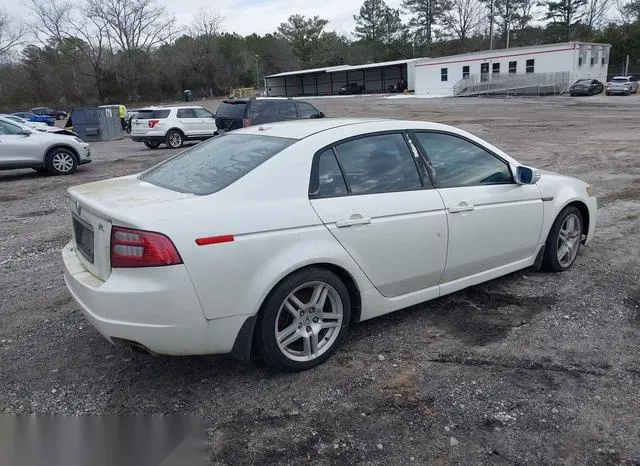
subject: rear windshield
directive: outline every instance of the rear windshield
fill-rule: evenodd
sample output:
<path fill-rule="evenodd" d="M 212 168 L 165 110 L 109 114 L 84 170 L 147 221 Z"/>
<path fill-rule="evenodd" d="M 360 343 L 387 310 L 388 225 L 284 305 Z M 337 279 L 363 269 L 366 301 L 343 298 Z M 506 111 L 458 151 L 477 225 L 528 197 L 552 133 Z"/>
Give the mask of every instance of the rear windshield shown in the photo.
<path fill-rule="evenodd" d="M 170 109 L 162 110 L 141 110 L 137 112 L 136 117 L 138 119 L 163 119 L 168 117 L 170 113 Z"/>
<path fill-rule="evenodd" d="M 629 82 L 629 79 L 627 78 L 613 78 L 612 81 L 615 82 L 621 82 L 625 83 Z"/>
<path fill-rule="evenodd" d="M 248 135 L 226 134 L 213 138 L 205 143 L 201 143 L 145 172 L 140 178 L 143 181 L 176 191 L 201 195 L 208 195 L 225 188 L 256 168 L 270 158 L 295 142 L 294 139 L 283 138 L 259 135 Z"/>
<path fill-rule="evenodd" d="M 244 118 L 244 115 L 246 106 L 246 102 L 237 102 L 231 103 L 223 102 L 218 108 L 216 112 L 216 117 L 225 118 L 240 119 Z"/>

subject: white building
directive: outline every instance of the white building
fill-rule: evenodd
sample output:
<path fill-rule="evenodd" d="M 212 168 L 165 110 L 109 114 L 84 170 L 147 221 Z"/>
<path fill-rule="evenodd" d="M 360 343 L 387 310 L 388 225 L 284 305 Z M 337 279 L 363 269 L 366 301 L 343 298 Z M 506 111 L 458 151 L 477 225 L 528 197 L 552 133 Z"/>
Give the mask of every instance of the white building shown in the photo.
<path fill-rule="evenodd" d="M 386 93 L 389 87 L 395 85 L 403 78 L 406 82 L 409 90 L 414 90 L 417 95 L 471 95 L 483 93 L 511 91 L 524 92 L 555 93 L 565 91 L 570 83 L 581 78 L 591 78 L 606 81 L 611 46 L 607 44 L 571 42 L 486 51 L 434 58 L 418 58 L 360 65 L 345 65 L 280 73 L 264 77 L 268 96 L 316 96 L 337 95 L 340 87 L 352 83 L 364 86 L 364 93 Z"/>
<path fill-rule="evenodd" d="M 609 60 L 610 44 L 570 42 L 564 43 L 494 50 L 443 57 L 419 59 L 408 66 L 415 68 L 415 93 L 419 95 L 461 95 L 467 85 L 475 84 L 476 91 L 481 83 L 503 83 L 504 87 L 513 86 L 517 80 L 524 86 L 525 80 L 532 88 L 534 83 L 569 83 L 582 78 L 591 78 L 606 82 Z"/>

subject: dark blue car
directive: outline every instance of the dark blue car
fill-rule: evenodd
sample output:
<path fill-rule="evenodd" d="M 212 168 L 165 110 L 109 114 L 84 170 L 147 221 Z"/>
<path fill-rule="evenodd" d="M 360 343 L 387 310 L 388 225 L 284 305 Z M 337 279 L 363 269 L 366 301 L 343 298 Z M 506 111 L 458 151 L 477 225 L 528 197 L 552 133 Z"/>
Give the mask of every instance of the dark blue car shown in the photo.
<path fill-rule="evenodd" d="M 16 112 L 12 114 L 27 120 L 31 122 L 43 122 L 50 126 L 54 126 L 56 121 L 54 118 L 43 115 L 37 115 L 33 113 L 29 112 Z"/>

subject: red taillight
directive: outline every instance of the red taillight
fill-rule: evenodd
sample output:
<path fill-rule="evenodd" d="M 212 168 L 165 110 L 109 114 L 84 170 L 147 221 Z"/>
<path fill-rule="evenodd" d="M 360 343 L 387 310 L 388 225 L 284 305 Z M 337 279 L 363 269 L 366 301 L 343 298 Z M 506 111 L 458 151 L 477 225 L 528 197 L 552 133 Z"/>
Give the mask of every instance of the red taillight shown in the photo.
<path fill-rule="evenodd" d="M 249 119 L 243 119 L 243 127 L 248 127 L 252 126 L 252 121 Z"/>
<path fill-rule="evenodd" d="M 182 260 L 172 241 L 166 236 L 159 233 L 114 226 L 111 231 L 111 268 L 134 267 L 152 267 L 182 264 Z"/>
<path fill-rule="evenodd" d="M 155 125 L 159 123 L 160 120 L 156 119 L 150 119 L 152 120 L 148 120 L 148 124 L 149 128 L 154 128 Z"/>

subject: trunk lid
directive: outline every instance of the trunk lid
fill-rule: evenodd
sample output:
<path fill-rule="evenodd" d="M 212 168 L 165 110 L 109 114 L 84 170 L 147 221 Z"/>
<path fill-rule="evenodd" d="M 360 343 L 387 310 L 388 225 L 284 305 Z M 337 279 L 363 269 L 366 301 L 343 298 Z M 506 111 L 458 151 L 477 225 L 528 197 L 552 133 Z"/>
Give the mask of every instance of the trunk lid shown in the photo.
<path fill-rule="evenodd" d="M 69 188 L 73 244 L 77 252 L 78 257 L 88 271 L 102 280 L 106 280 L 111 273 L 110 254 L 111 225 L 127 226 L 135 228 L 145 228 L 139 222 L 140 210 L 155 206 L 160 213 L 167 202 L 195 197 L 195 195 L 177 192 L 139 181 L 137 175 L 133 175 L 76 186 Z"/>

